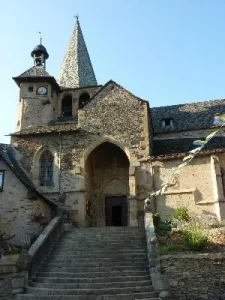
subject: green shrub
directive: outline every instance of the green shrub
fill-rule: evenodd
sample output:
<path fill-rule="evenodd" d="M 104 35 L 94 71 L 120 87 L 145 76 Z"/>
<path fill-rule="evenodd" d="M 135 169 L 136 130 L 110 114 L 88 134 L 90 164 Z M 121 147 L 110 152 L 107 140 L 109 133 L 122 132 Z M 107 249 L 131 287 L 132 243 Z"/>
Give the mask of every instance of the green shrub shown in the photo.
<path fill-rule="evenodd" d="M 160 221 L 157 227 L 158 230 L 163 231 L 171 231 L 172 229 L 171 221 L 169 220 L 165 220 L 167 221 Z"/>
<path fill-rule="evenodd" d="M 187 249 L 194 251 L 201 251 L 205 250 L 208 244 L 208 237 L 202 230 L 197 227 L 190 227 L 190 228 L 186 230 L 183 234 L 183 242 Z"/>
<path fill-rule="evenodd" d="M 185 207 L 181 207 L 177 208 L 177 209 L 172 216 L 175 219 L 183 221 L 189 221 L 190 219 L 189 212 L 188 214 L 188 209 Z"/>
<path fill-rule="evenodd" d="M 159 213 L 154 213 L 153 216 L 153 223 L 155 227 L 159 227 L 158 226 L 161 220 L 161 217 Z"/>
<path fill-rule="evenodd" d="M 173 244 L 169 243 L 171 244 L 165 244 L 159 245 L 159 251 L 160 255 L 166 255 L 168 254 L 180 252 L 184 250 L 182 246 L 182 245 Z"/>

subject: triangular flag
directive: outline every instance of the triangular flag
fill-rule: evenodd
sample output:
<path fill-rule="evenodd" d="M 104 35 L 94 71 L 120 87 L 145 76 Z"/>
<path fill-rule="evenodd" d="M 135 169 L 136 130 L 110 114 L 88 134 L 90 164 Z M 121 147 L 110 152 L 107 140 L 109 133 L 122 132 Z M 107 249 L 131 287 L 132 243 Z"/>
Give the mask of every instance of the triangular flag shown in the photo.
<path fill-rule="evenodd" d="M 211 133 L 206 137 L 206 141 L 208 141 L 214 137 L 218 132 L 220 130 L 217 130 Z"/>
<path fill-rule="evenodd" d="M 207 142 L 208 141 L 201 140 L 197 140 L 193 142 L 194 145 L 199 146 L 204 146 Z"/>
<path fill-rule="evenodd" d="M 204 147 L 200 146 L 202 147 L 198 147 L 190 151 L 189 152 L 189 153 L 194 154 L 195 154 L 200 151 L 202 151 L 200 150 Z"/>
<path fill-rule="evenodd" d="M 183 158 L 183 161 L 185 161 L 193 158 L 194 157 L 194 153 L 192 153 L 187 156 Z"/>

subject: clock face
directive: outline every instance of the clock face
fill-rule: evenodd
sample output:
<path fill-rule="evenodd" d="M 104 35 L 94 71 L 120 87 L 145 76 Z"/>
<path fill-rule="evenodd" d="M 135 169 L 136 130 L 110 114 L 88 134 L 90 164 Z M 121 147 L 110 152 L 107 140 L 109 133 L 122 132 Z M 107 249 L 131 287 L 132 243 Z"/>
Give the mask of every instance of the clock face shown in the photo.
<path fill-rule="evenodd" d="M 39 87 L 37 90 L 37 94 L 40 95 L 46 95 L 47 93 L 47 88 L 43 86 Z"/>

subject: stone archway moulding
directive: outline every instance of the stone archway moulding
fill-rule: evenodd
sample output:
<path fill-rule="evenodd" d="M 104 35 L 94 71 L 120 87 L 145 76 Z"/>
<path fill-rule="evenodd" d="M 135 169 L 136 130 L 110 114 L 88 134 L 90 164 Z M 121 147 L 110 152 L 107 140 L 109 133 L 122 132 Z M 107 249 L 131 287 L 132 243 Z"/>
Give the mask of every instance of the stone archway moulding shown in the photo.
<path fill-rule="evenodd" d="M 102 144 L 108 142 L 117 146 L 125 153 L 130 163 L 130 152 L 127 147 L 126 147 L 119 142 L 109 137 L 103 137 L 92 143 L 84 153 L 83 157 L 83 161 L 82 163 L 84 166 L 87 160 L 87 159 L 93 150 Z"/>
<path fill-rule="evenodd" d="M 127 186 L 126 183 L 119 178 L 114 176 L 112 177 L 106 182 L 105 183 L 102 187 L 101 191 L 104 193 L 106 189 L 110 184 L 113 180 L 120 182 L 124 187 L 126 189 L 127 189 L 128 192 L 129 188 L 129 183 Z M 127 191 L 126 195 L 128 193 Z"/>

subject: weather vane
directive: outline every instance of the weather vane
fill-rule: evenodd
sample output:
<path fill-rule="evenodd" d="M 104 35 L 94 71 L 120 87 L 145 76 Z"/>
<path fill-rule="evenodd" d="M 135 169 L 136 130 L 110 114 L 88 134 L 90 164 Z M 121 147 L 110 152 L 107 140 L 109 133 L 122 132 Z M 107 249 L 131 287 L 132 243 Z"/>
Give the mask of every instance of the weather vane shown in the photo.
<path fill-rule="evenodd" d="M 41 32 L 39 30 L 38 32 L 40 36 L 40 44 L 42 44 L 42 39 Z"/>

